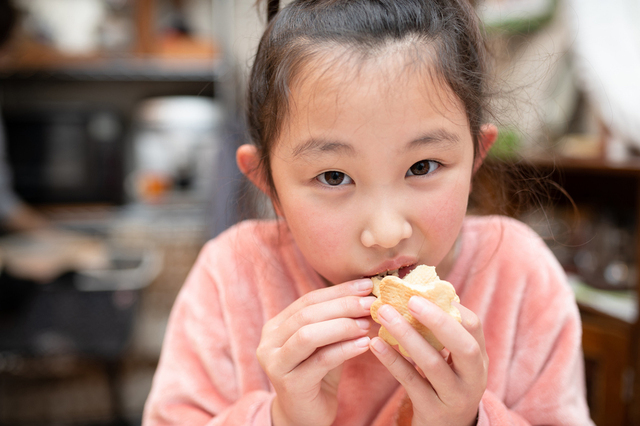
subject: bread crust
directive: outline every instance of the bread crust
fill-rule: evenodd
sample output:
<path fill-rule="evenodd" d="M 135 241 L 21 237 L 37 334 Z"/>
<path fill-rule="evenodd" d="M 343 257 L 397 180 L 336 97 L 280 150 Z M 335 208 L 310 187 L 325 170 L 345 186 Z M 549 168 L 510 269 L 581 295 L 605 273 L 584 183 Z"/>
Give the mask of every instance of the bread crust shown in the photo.
<path fill-rule="evenodd" d="M 423 297 L 435 304 L 459 322 L 461 322 L 460 311 L 451 303 L 454 301 L 459 302 L 459 298 L 456 293 L 454 287 L 449 282 L 439 279 L 434 267 L 420 265 L 403 279 L 395 276 L 386 276 L 379 280 L 378 298 L 372 305 L 370 310 L 373 320 L 380 323 L 377 314 L 378 309 L 385 304 L 391 305 L 438 351 L 442 350 L 444 346 L 438 340 L 431 331 L 410 314 L 407 305 L 413 295 Z M 377 335 L 392 346 L 398 345 L 400 351 L 404 356 L 409 356 L 405 349 L 394 338 L 383 325 Z"/>

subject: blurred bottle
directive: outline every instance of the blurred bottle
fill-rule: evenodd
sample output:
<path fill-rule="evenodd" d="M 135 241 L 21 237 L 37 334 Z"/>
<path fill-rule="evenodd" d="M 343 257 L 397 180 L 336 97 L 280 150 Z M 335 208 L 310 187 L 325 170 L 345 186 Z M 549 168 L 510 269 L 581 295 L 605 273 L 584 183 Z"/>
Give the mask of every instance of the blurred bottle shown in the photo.
<path fill-rule="evenodd" d="M 197 200 L 204 201 L 210 195 L 214 177 L 213 172 L 220 144 L 224 111 L 222 106 L 210 98 L 182 96 L 154 98 L 144 101 L 139 106 L 136 113 L 135 133 L 133 143 L 133 169 L 128 178 L 127 188 L 130 196 L 135 200 L 147 203 L 159 203 L 167 201 L 173 196 L 185 195 Z"/>

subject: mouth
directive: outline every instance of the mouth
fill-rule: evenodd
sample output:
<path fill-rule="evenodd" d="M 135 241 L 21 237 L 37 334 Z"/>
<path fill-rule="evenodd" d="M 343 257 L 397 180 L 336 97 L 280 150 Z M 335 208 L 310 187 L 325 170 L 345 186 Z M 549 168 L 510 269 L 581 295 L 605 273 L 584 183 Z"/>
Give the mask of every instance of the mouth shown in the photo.
<path fill-rule="evenodd" d="M 396 276 L 400 278 L 404 278 L 407 275 L 414 269 L 418 266 L 414 263 L 409 265 L 403 266 L 397 269 L 387 270 L 374 275 L 366 276 L 364 278 L 373 278 L 375 277 L 381 279 L 387 276 Z"/>

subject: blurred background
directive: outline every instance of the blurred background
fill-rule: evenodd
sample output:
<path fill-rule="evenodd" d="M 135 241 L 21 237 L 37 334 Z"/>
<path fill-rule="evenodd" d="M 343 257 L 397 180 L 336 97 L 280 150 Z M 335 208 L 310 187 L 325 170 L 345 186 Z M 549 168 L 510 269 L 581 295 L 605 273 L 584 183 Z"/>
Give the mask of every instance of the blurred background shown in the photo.
<path fill-rule="evenodd" d="M 0 57 L 0 425 L 138 425 L 153 376 L 171 306 L 202 245 L 230 225 L 264 210 L 235 167 L 235 147 L 247 141 L 242 121 L 243 93 L 253 51 L 264 26 L 252 0 L 0 0 L 0 38 L 5 38 Z M 496 94 L 491 118 L 500 127 L 500 138 L 487 161 L 511 164 L 513 180 L 532 179 L 546 181 L 545 191 L 534 193 L 534 203 L 520 205 L 514 192 L 512 213 L 541 233 L 568 273 L 583 317 L 583 340 L 590 410 L 597 425 L 640 425 L 640 330 L 638 319 L 640 183 L 640 5 L 636 0 L 475 0 L 475 6 L 488 36 L 495 72 L 491 87 Z"/>

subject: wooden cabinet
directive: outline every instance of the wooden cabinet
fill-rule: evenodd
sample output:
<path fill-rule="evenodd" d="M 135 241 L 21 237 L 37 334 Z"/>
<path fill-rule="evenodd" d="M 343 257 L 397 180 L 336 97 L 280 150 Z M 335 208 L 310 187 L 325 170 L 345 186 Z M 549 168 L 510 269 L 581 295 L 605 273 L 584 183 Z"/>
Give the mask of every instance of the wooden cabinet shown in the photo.
<path fill-rule="evenodd" d="M 638 306 L 637 295 L 640 290 L 640 274 L 636 273 L 640 260 L 640 237 L 638 232 L 640 221 L 640 161 L 631 161 L 623 163 L 612 163 L 599 160 L 569 160 L 560 158 L 553 161 L 535 160 L 536 167 L 553 181 L 559 183 L 571 198 L 556 193 L 559 206 L 575 203 L 577 216 L 583 219 L 589 213 L 602 212 L 624 224 L 624 231 L 633 243 L 627 250 L 633 259 L 632 269 L 635 276 L 635 300 L 635 317 L 623 319 L 607 314 L 593 306 L 581 305 L 578 297 L 583 323 L 583 345 L 587 383 L 587 393 L 592 417 L 598 426 L 640 425 L 640 342 L 640 329 L 637 318 Z"/>
<path fill-rule="evenodd" d="M 598 426 L 609 425 L 622 425 L 629 424 L 627 412 L 632 375 L 630 327 L 617 321 L 605 317 L 600 313 L 591 311 L 582 307 L 583 333 L 583 347 L 587 380 L 587 397 L 592 418 Z"/>

